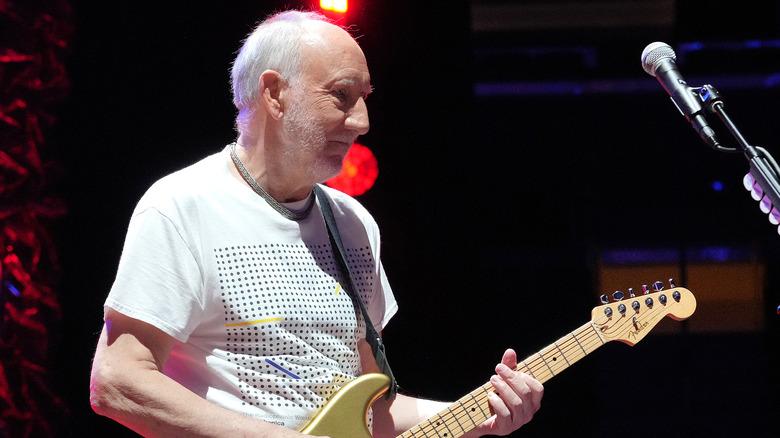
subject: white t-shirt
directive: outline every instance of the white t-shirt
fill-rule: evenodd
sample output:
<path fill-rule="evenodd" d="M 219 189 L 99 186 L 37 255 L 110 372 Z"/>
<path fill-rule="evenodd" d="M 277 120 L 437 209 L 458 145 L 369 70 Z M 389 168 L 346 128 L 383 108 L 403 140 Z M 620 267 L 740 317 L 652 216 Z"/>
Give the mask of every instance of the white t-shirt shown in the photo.
<path fill-rule="evenodd" d="M 158 181 L 144 195 L 133 213 L 114 285 L 104 305 L 157 327 L 177 340 L 163 372 L 197 394 L 223 407 L 295 430 L 305 424 L 333 391 L 332 382 L 343 376 L 353 378 L 362 372 L 356 342 L 365 336 L 365 324 L 340 284 L 340 269 L 332 253 L 321 209 L 316 204 L 307 218 L 298 222 L 287 220 L 247 185 L 229 174 L 229 153 L 227 149 Z M 341 234 L 354 282 L 378 332 L 383 328 L 398 308 L 380 261 L 380 240 L 378 228 L 372 217 L 357 201 L 338 191 L 325 187 Z M 286 206 L 301 209 L 306 201 Z"/>

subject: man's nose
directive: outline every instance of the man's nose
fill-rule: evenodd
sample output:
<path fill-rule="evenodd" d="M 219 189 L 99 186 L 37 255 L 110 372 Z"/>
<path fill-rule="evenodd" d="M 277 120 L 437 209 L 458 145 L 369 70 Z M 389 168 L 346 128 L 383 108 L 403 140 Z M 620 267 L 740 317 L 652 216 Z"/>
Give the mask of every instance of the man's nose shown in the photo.
<path fill-rule="evenodd" d="M 355 131 L 360 135 L 366 134 L 369 130 L 370 126 L 368 113 L 366 103 L 363 98 L 359 98 L 354 106 L 350 110 L 345 121 L 347 128 Z"/>

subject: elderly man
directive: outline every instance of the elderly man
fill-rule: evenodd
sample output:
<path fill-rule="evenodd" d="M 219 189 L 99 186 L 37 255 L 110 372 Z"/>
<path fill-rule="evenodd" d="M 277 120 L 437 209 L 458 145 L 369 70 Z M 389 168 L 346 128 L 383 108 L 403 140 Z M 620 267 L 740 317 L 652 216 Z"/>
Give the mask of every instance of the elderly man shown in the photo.
<path fill-rule="evenodd" d="M 331 395 L 335 381 L 379 370 L 366 340 L 364 318 L 340 285 L 341 276 L 314 186 L 339 173 L 345 155 L 356 138 L 370 129 L 365 98 L 371 91 L 369 71 L 362 50 L 349 34 L 317 14 L 291 11 L 277 14 L 264 21 L 246 40 L 233 66 L 233 88 L 239 138 L 225 149 L 155 183 L 141 199 L 132 217 L 115 282 L 105 304 L 105 325 L 98 344 L 92 372 L 91 397 L 93 409 L 146 436 L 294 437 Z M 373 219 L 353 198 L 324 187 L 342 238 L 347 267 L 373 325 L 380 333 L 397 308 L 380 261 L 379 232 Z M 529 421 L 541 403 L 543 385 L 529 376 L 512 370 L 518 358 L 508 349 L 491 380 L 495 390 L 488 398 L 492 416 L 467 435 L 507 434 Z M 380 398 L 372 407 L 373 436 L 396 436 L 444 408 L 447 404 L 399 395 L 394 398 Z"/>

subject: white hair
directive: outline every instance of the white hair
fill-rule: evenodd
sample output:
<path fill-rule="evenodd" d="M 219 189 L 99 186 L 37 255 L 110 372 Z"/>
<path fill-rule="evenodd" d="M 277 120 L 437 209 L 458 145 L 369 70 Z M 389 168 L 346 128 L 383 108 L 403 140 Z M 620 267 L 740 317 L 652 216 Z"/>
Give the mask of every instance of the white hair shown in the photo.
<path fill-rule="evenodd" d="M 301 40 L 309 31 L 305 24 L 312 21 L 322 21 L 331 22 L 328 18 L 316 12 L 286 11 L 272 15 L 259 24 L 256 28 L 245 40 L 233 64 L 231 73 L 233 102 L 238 110 L 236 125 L 240 132 L 246 125 L 253 112 L 259 95 L 260 77 L 265 70 L 272 70 L 278 72 L 283 80 L 293 84 L 302 77 L 302 61 Z"/>

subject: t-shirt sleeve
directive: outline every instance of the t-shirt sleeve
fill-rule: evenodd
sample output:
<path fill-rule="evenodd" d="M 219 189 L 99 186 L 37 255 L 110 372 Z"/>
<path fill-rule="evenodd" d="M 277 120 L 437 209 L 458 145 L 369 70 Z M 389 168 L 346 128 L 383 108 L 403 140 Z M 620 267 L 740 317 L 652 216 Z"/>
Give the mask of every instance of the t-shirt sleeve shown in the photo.
<path fill-rule="evenodd" d="M 198 324 L 203 314 L 202 285 L 202 273 L 193 252 L 173 222 L 154 207 L 135 213 L 131 219 L 116 278 L 105 304 L 105 311 L 111 308 L 129 317 L 151 324 L 181 342 L 185 342 Z"/>
<path fill-rule="evenodd" d="M 374 298 L 370 303 L 367 308 L 369 315 L 376 330 L 380 332 L 386 327 L 392 317 L 398 311 L 398 306 L 390 286 L 383 267 L 380 260 L 378 268 L 379 272 L 379 288 L 374 294 Z"/>

